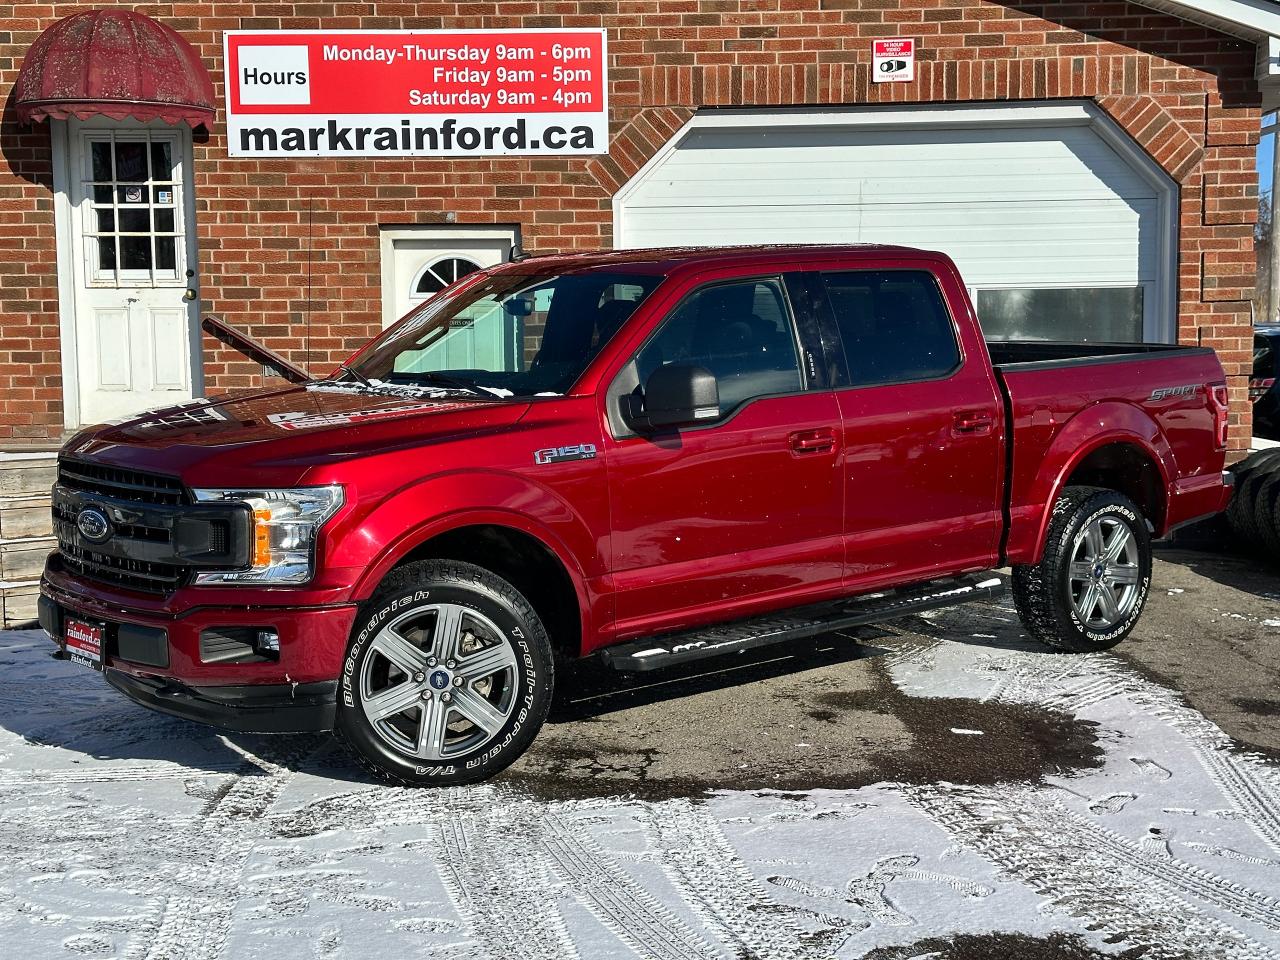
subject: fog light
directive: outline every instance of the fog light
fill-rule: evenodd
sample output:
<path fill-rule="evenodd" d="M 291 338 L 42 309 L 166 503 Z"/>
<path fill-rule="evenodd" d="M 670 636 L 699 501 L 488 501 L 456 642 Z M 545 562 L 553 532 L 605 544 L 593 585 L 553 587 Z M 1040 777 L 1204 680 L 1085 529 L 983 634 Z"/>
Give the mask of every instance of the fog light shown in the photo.
<path fill-rule="evenodd" d="M 255 648 L 259 655 L 273 659 L 278 659 L 280 647 L 278 633 L 275 629 L 265 628 L 258 630 L 255 644 Z"/>

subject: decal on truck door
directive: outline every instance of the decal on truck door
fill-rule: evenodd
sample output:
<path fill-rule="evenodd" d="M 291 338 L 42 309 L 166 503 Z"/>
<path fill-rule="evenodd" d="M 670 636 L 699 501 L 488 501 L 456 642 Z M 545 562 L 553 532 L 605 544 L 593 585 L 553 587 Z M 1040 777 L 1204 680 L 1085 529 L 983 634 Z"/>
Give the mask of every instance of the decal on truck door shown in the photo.
<path fill-rule="evenodd" d="M 595 459 L 597 455 L 597 449 L 594 444 L 584 443 L 541 449 L 534 452 L 534 462 L 540 465 L 579 460 Z"/>

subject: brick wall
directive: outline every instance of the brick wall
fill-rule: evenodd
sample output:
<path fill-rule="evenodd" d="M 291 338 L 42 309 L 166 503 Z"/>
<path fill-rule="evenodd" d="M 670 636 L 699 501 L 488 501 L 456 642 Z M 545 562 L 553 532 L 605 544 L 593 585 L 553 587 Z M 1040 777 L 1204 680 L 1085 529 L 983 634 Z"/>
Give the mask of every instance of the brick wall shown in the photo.
<path fill-rule="evenodd" d="M 527 250 L 608 247 L 612 236 L 610 196 L 701 106 L 1094 98 L 1181 184 L 1179 337 L 1218 348 L 1231 379 L 1235 448 L 1247 442 L 1248 307 L 1256 185 L 1252 164 L 1259 120 L 1251 45 L 1132 3 L 998 3 L 967 0 L 521 0 L 505 3 L 170 3 L 129 5 L 176 28 L 202 52 L 222 103 L 221 42 L 226 29 L 606 27 L 609 31 L 612 149 L 608 157 L 453 160 L 234 160 L 227 158 L 222 125 L 197 139 L 195 173 L 203 305 L 296 361 L 325 370 L 380 327 L 379 225 L 422 223 L 519 223 Z M 20 130 L 7 103 L 0 132 L 0 218 L 9 231 L 0 241 L 0 438 L 58 435 L 61 423 L 54 247 L 46 130 Z M 8 91 L 27 45 L 51 22 L 92 4 L 0 5 L 0 83 Z M 870 82 L 870 40 L 887 34 L 919 37 L 918 78 L 912 85 Z M 255 366 L 206 337 L 206 377 L 209 392 L 259 383 Z M 309 315 L 309 353 L 300 336 Z"/>

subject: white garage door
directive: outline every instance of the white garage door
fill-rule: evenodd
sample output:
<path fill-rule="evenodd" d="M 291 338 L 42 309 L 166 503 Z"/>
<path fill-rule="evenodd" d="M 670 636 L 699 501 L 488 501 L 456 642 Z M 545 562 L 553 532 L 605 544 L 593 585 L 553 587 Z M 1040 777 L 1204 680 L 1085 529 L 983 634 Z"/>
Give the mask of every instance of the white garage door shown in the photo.
<path fill-rule="evenodd" d="M 966 114 L 986 121 L 956 123 L 956 110 L 931 125 L 928 111 L 916 112 L 898 127 L 887 123 L 884 114 L 825 114 L 823 123 L 808 123 L 795 114 L 710 116 L 708 126 L 695 122 L 620 192 L 615 202 L 617 241 L 623 247 L 776 243 L 892 243 L 941 250 L 954 258 L 974 293 L 988 336 L 1105 340 L 1169 339 L 1174 332 L 1166 291 L 1174 271 L 1168 231 L 1168 180 L 1098 131 L 1101 118 L 1079 104 L 1071 108 L 1021 109 L 1016 125 L 996 125 L 993 112 Z"/>

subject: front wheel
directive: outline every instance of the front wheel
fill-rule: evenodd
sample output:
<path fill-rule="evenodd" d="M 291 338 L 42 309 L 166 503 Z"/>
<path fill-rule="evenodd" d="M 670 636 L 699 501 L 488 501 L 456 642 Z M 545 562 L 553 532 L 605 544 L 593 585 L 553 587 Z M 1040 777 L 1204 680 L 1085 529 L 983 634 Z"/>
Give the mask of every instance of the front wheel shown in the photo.
<path fill-rule="evenodd" d="M 430 560 L 396 570 L 362 608 L 346 653 L 340 685 L 336 731 L 366 768 L 384 780 L 407 786 L 466 784 L 487 779 L 511 764 L 531 744 L 550 707 L 553 679 L 551 647 L 543 625 L 525 598 L 504 580 L 474 565 Z"/>
<path fill-rule="evenodd" d="M 1031 635 L 1053 648 L 1073 652 L 1090 652 L 1114 647 L 1135 628 L 1149 593 L 1152 564 L 1151 540 L 1146 521 L 1133 501 L 1113 491 L 1090 487 L 1068 487 L 1054 506 L 1043 557 L 1038 564 L 1013 567 L 1013 594 L 1019 615 Z"/>

